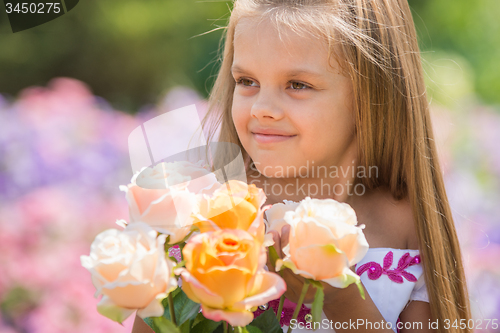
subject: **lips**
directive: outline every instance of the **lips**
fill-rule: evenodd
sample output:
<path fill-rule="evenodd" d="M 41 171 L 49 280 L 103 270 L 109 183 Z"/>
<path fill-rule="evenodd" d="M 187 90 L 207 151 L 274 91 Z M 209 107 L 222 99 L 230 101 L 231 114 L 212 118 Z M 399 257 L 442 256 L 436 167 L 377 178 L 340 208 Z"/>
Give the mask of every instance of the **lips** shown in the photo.
<path fill-rule="evenodd" d="M 294 136 L 294 134 L 290 133 L 287 132 L 282 130 L 269 128 L 257 127 L 258 128 L 254 128 L 251 132 L 254 134 L 272 135 L 289 136 Z"/>
<path fill-rule="evenodd" d="M 281 142 L 289 140 L 297 136 L 281 130 L 275 129 L 261 128 L 257 128 L 251 131 L 253 137 L 257 142 L 261 144 Z"/>

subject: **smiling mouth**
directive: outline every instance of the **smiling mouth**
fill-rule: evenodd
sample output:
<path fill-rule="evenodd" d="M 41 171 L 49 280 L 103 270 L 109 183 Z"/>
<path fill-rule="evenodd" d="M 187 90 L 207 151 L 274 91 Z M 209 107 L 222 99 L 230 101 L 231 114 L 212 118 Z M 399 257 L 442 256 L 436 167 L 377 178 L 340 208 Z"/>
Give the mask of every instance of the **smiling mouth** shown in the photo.
<path fill-rule="evenodd" d="M 291 139 L 297 136 L 298 135 L 286 135 L 268 134 L 256 133 L 252 132 L 253 137 L 258 143 L 263 144 L 281 142 Z"/>

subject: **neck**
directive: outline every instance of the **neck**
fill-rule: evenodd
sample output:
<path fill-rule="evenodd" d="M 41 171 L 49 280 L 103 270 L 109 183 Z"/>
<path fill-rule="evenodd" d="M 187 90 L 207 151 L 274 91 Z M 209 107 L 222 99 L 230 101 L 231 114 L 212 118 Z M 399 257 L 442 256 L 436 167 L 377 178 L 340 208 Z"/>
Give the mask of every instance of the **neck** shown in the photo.
<path fill-rule="evenodd" d="M 310 166 L 298 175 L 291 177 L 285 177 L 279 178 L 267 177 L 258 172 L 248 174 L 248 183 L 253 184 L 263 189 L 267 197 L 266 204 L 282 203 L 284 199 L 298 202 L 307 197 L 322 199 L 330 198 L 342 202 L 346 202 L 352 205 L 357 200 L 356 198 L 365 194 L 364 185 L 356 183 L 356 176 L 358 175 L 359 169 L 351 158 L 337 166 L 324 167 Z"/>

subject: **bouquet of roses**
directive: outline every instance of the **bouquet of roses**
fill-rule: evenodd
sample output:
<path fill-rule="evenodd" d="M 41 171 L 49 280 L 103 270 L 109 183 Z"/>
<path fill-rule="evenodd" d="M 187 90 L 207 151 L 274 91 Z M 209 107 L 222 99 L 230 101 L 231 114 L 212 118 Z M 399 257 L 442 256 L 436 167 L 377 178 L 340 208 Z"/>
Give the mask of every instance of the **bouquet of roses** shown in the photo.
<path fill-rule="evenodd" d="M 322 281 L 340 289 L 356 282 L 362 291 L 358 276 L 348 268 L 363 258 L 368 246 L 361 229 L 357 227 L 355 213 L 349 206 L 330 199 L 320 200 L 307 198 L 300 203 L 291 203 L 262 206 L 266 200 L 264 192 L 255 186 L 234 179 L 221 184 L 204 163 L 175 162 L 158 164 L 153 167 L 144 168 L 133 176 L 130 184 L 119 188 L 125 192 L 131 218 L 128 223 L 122 220 L 116 222 L 124 229 L 110 229 L 98 234 L 92 244 L 89 256 L 81 256 L 82 265 L 90 271 L 96 291 L 95 296 L 103 295 L 97 306 L 98 313 L 120 323 L 135 312 L 156 332 L 227 332 L 235 329 L 239 332 L 281 332 L 279 321 L 281 310 L 275 314 L 271 308 L 255 319 L 253 311 L 280 297 L 280 309 L 283 303 L 286 284 L 279 274 L 268 271 L 265 266 L 269 256 L 277 271 L 285 267 L 306 278 L 305 286 L 311 283 L 318 289 L 312 309 L 313 321 L 320 321 L 323 303 Z M 265 231 L 280 230 L 285 223 L 291 226 L 290 242 L 283 250 L 285 257 L 280 259 L 272 245 L 272 237 Z M 322 265 L 315 265 L 312 258 L 322 260 Z M 263 220 L 267 209 L 268 221 Z"/>

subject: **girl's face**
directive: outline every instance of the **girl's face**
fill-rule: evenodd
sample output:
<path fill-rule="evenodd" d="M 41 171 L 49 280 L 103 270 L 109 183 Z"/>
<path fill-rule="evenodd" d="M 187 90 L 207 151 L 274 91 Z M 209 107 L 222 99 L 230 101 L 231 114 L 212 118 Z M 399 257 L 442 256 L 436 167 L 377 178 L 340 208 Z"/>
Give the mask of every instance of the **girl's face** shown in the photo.
<path fill-rule="evenodd" d="M 260 24 L 248 18 L 242 18 L 236 27 L 234 42 L 234 61 L 232 67 L 232 75 L 237 83 L 234 93 L 232 109 L 232 116 L 240 141 L 260 172 L 267 177 L 292 177 L 304 173 L 304 167 L 352 165 L 352 161 L 356 155 L 355 120 L 352 105 L 352 87 L 350 79 L 340 74 L 339 64 L 332 60 L 332 66 L 327 62 L 328 47 L 325 41 L 309 37 L 303 37 L 285 29 L 275 30 L 271 22 L 264 20 Z"/>

